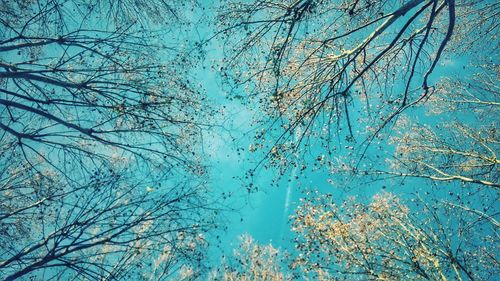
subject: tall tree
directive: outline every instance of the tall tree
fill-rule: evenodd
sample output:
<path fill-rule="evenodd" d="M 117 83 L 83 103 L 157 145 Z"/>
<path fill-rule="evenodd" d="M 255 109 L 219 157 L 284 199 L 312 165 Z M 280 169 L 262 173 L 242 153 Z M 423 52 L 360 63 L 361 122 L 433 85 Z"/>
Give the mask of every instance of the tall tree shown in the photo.
<path fill-rule="evenodd" d="M 472 183 L 494 188 L 500 187 L 499 178 L 499 162 L 498 155 L 500 139 L 498 132 L 499 95 L 497 82 L 499 67 L 494 64 L 486 64 L 476 68 L 477 74 L 471 75 L 471 79 L 459 78 L 445 78 L 437 84 L 436 90 L 433 96 L 429 98 L 420 110 L 431 116 L 439 116 L 441 121 L 431 120 L 426 122 L 413 120 L 407 116 L 400 118 L 393 127 L 395 132 L 390 138 L 395 147 L 393 156 L 388 159 L 387 169 L 382 169 L 383 165 L 376 163 L 370 166 L 373 170 L 362 171 L 362 173 L 382 175 L 425 178 L 435 181 L 454 181 L 464 183 Z M 381 153 L 387 153 L 383 149 Z"/>
<path fill-rule="evenodd" d="M 259 245 L 250 235 L 246 234 L 239 237 L 240 243 L 234 251 L 234 255 L 222 261 L 221 265 L 211 273 L 210 280 L 233 281 L 239 280 L 244 281 L 258 280 L 275 281 L 291 280 L 291 275 L 285 272 L 284 261 L 285 255 L 271 245 Z"/>
<path fill-rule="evenodd" d="M 205 170 L 200 146 L 203 127 L 209 125 L 210 108 L 203 102 L 203 92 L 189 79 L 188 70 L 194 57 L 183 54 L 189 46 L 183 38 L 184 10 L 194 10 L 196 3 L 185 1 L 163 1 L 156 3 L 145 1 L 9 1 L 0 3 L 0 163 L 2 167 L 0 177 L 0 275 L 8 280 L 27 277 L 65 279 L 169 279 L 184 265 L 199 265 L 202 261 L 203 233 L 214 226 L 212 200 L 206 190 Z"/>
<path fill-rule="evenodd" d="M 137 179 L 128 171 L 107 170 L 104 166 L 92 176 L 90 181 L 70 186 L 53 174 L 32 174 L 26 169 L 7 169 L 0 188 L 2 195 L 0 226 L 0 242 L 1 250 L 0 271 L 4 280 L 17 280 L 26 276 L 67 280 L 71 279 L 142 280 L 169 280 L 185 265 L 196 269 L 195 276 L 201 273 L 204 249 L 207 244 L 203 234 L 214 226 L 210 210 L 210 197 L 201 195 L 203 183 L 180 182 L 173 184 L 170 179 L 151 178 L 146 182 Z M 163 180 L 168 183 L 160 184 L 158 180 Z"/>
<path fill-rule="evenodd" d="M 296 246 L 300 254 L 291 267 L 299 269 L 307 276 L 326 276 L 342 280 L 493 280 L 498 274 L 498 254 L 496 250 L 498 243 L 498 215 L 493 208 L 485 208 L 488 213 L 471 208 L 460 201 L 436 199 L 432 200 L 415 196 L 407 203 L 389 193 L 375 195 L 370 203 L 364 203 L 353 198 L 347 200 L 340 204 L 335 204 L 331 195 L 320 195 L 304 200 L 293 218 L 293 230 L 297 233 Z"/>
<path fill-rule="evenodd" d="M 68 173 L 65 166 L 66 162 L 79 163 L 84 170 L 97 163 L 109 161 L 111 157 L 129 156 L 139 161 L 143 159 L 167 169 L 180 168 L 198 169 L 192 161 L 196 148 L 193 142 L 203 119 L 200 102 L 203 97 L 197 88 L 191 85 L 185 67 L 188 63 L 180 50 L 174 50 L 176 34 L 152 31 L 156 26 L 144 27 L 139 19 L 154 20 L 157 10 L 138 18 L 131 17 L 132 11 L 149 7 L 146 2 L 112 4 L 108 3 L 79 1 L 43 2 L 36 4 L 29 1 L 8 1 L 3 4 L 2 15 L 1 70 L 2 86 L 0 103 L 3 109 L 0 127 L 6 132 L 4 141 L 13 142 L 22 156 L 29 162 L 36 158 L 43 158 L 46 163 L 69 178 L 75 177 L 76 170 Z M 157 7 L 164 13 L 169 14 L 171 5 Z M 195 118 L 195 111 L 200 119 Z"/>
<path fill-rule="evenodd" d="M 440 60 L 451 50 L 456 51 L 487 50 L 495 52 L 498 27 L 494 18 L 498 10 L 498 4 L 489 1 L 451 0 L 379 1 L 325 1 L 317 0 L 281 1 L 264 0 L 251 2 L 241 1 L 230 1 L 222 6 L 219 18 L 221 23 L 219 35 L 228 40 L 227 57 L 222 68 L 232 87 L 245 86 L 250 94 L 243 99 L 266 114 L 257 119 L 263 128 L 256 134 L 255 148 L 264 147 L 272 165 L 296 166 L 295 153 L 302 148 L 311 151 L 328 156 L 338 153 L 342 146 L 333 142 L 338 138 L 343 143 L 344 138 L 349 142 L 361 138 L 357 130 L 366 131 L 359 125 L 369 125 L 373 130 L 362 137 L 360 156 L 364 156 L 366 146 L 400 113 L 430 97 L 435 90 L 432 79 Z M 475 34 L 492 39 L 489 43 L 479 43 Z"/>

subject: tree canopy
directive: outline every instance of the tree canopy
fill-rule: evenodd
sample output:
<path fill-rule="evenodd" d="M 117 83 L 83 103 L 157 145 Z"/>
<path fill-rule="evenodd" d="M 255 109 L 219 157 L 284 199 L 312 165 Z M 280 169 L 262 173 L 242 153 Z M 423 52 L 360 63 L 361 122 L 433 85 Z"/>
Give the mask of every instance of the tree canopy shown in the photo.
<path fill-rule="evenodd" d="M 112 280 L 169 279 L 187 266 L 195 268 L 194 277 L 202 271 L 206 231 L 214 228 L 215 199 L 208 194 L 201 148 L 202 131 L 210 126 L 210 109 L 200 88 L 191 81 L 188 72 L 196 57 L 187 56 L 183 33 L 190 19 L 185 16 L 186 10 L 195 8 L 197 3 L 185 1 L 165 1 L 157 3 L 146 1 L 76 1 L 3 1 L 0 7 L 0 103 L 1 107 L 0 190 L 2 198 L 0 205 L 0 273 L 7 281 L 22 278 Z"/>
<path fill-rule="evenodd" d="M 499 2 L 486 0 L 222 0 L 218 1 L 4 0 L 0 4 L 0 277 L 4 280 L 454 280 L 494 280 L 499 274 L 498 251 L 499 123 Z M 259 210 L 246 210 L 267 195 L 277 187 L 284 197 Z M 264 232 L 280 233 L 278 239 L 262 239 Z M 246 219 L 264 211 L 271 211 L 247 224 Z M 273 216 L 272 227 L 258 224 Z"/>

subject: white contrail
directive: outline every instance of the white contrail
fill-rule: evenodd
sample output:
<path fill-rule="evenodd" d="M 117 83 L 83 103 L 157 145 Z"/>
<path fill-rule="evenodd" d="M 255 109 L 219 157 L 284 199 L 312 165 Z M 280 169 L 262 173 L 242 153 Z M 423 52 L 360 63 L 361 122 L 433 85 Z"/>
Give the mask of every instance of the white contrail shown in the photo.
<path fill-rule="evenodd" d="M 283 240 L 284 233 L 283 228 L 287 225 L 288 213 L 289 211 L 292 192 L 292 190 L 294 187 L 296 179 L 296 175 L 298 170 L 298 163 L 292 170 L 290 177 L 291 177 L 288 183 L 286 192 L 285 203 L 282 218 L 282 220 L 280 232 L 280 236 Z M 297 155 L 296 157 L 296 161 L 298 159 Z"/>
<path fill-rule="evenodd" d="M 286 193 L 286 197 L 285 201 L 283 217 L 286 219 L 289 209 L 291 197 L 291 192 L 295 182 L 295 178 L 298 168 L 299 167 L 294 167 L 290 176 L 291 178 L 291 179 L 288 184 Z"/>

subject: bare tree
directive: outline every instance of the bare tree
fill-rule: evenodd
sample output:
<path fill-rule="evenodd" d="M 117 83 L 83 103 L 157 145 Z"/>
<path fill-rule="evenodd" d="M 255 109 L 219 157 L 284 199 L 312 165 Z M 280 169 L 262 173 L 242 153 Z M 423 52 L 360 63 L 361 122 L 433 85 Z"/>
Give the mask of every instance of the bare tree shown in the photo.
<path fill-rule="evenodd" d="M 403 203 L 400 199 L 389 193 L 377 194 L 369 204 L 351 198 L 338 205 L 334 203 L 334 199 L 328 195 L 318 195 L 309 199 L 305 199 L 293 218 L 294 230 L 297 234 L 296 242 L 300 255 L 291 266 L 302 270 L 306 276 L 325 276 L 341 280 L 493 280 L 498 274 L 498 213 L 487 205 L 483 212 L 455 200 L 449 201 L 438 199 L 431 200 L 428 196 L 424 199 L 417 195 L 412 197 L 411 202 Z"/>
<path fill-rule="evenodd" d="M 498 76 L 498 66 L 487 64 L 479 68 L 479 72 L 470 79 L 455 79 L 447 78 L 438 83 L 434 95 L 420 108 L 432 116 L 446 117 L 440 122 L 434 120 L 430 122 L 414 121 L 407 116 L 401 117 L 394 125 L 394 134 L 389 138 L 395 147 L 392 157 L 388 157 L 386 166 L 378 162 L 370 165 L 371 169 L 357 171 L 362 174 L 426 178 L 435 181 L 456 181 L 464 183 L 472 183 L 495 188 L 499 187 L 499 162 L 497 154 L 499 150 L 498 121 L 499 106 L 498 99 L 498 88 L 495 84 Z M 381 154 L 390 153 L 382 149 Z"/>
<path fill-rule="evenodd" d="M 394 139 L 398 144 L 395 158 L 391 162 L 391 171 L 376 171 L 375 173 L 401 176 L 406 177 L 417 177 L 430 179 L 436 181 L 460 181 L 464 183 L 474 183 L 497 188 L 500 187 L 498 169 L 499 161 L 496 155 L 498 148 L 498 135 L 494 126 L 481 126 L 479 130 L 458 123 L 454 123 L 437 130 L 423 125 L 410 128 L 411 131 Z"/>
<path fill-rule="evenodd" d="M 435 89 L 431 80 L 439 61 L 445 54 L 447 49 L 457 51 L 460 46 L 469 45 L 469 51 L 478 45 L 474 32 L 491 39 L 498 34 L 498 27 L 494 18 L 499 9 L 496 3 L 485 1 L 425 0 L 403 1 L 327 1 L 303 0 L 297 1 L 229 1 L 222 6 L 219 18 L 221 23 L 219 35 L 228 39 L 227 57 L 222 68 L 232 87 L 245 86 L 250 95 L 243 99 L 254 107 L 259 107 L 266 115 L 258 120 L 262 128 L 256 136 L 254 148 L 264 147 L 272 165 L 297 166 L 293 154 L 301 147 L 308 151 L 322 149 L 327 157 L 340 148 L 334 142 L 336 136 L 342 143 L 344 138 L 349 142 L 356 140 L 356 130 L 365 131 L 359 126 L 366 124 L 375 129 L 368 134 L 361 134 L 365 140 L 361 144 L 360 158 L 364 157 L 366 146 L 400 113 L 430 97 Z M 495 53 L 494 39 L 492 44 L 482 44 Z"/>
<path fill-rule="evenodd" d="M 240 243 L 234 250 L 234 255 L 222 261 L 218 268 L 211 273 L 210 280 L 215 280 L 234 281 L 238 280 L 245 281 L 255 280 L 276 281 L 291 280 L 291 275 L 286 273 L 284 263 L 284 255 L 279 250 L 274 248 L 271 244 L 267 245 L 260 245 L 250 236 L 246 234 L 239 237 Z"/>
<path fill-rule="evenodd" d="M 174 40 L 173 36 L 162 38 L 163 33 L 147 32 L 143 27 L 136 27 L 136 21 L 130 19 L 121 24 L 109 19 L 103 8 L 111 14 L 122 10 L 140 8 L 120 2 L 125 7 L 102 7 L 84 2 L 72 1 L 59 3 L 49 1 L 36 5 L 30 2 L 6 2 L 3 12 L 5 19 L 2 26 L 3 40 L 1 46 L 2 57 L 0 78 L 2 83 L 0 103 L 3 109 L 1 127 L 8 135 L 3 140 L 15 142 L 17 148 L 28 161 L 37 157 L 45 159 L 47 164 L 67 175 L 64 165 L 68 162 L 77 163 L 84 169 L 92 162 L 107 161 L 113 154 L 151 161 L 168 169 L 175 167 L 186 167 L 192 170 L 199 169 L 191 163 L 196 149 L 191 136 L 198 134 L 200 125 L 194 116 L 195 111 L 203 120 L 201 108 L 201 94 L 196 87 L 191 85 L 184 67 L 187 63 L 179 52 L 160 45 L 158 40 Z M 11 20 L 8 16 L 19 11 L 22 15 Z"/>
<path fill-rule="evenodd" d="M 195 2 L 179 1 L 163 1 L 156 3 L 145 1 L 2 1 L 0 6 L 0 163 L 2 167 L 0 177 L 0 275 L 8 280 L 38 276 L 49 279 L 168 279 L 192 263 L 195 277 L 202 268 L 202 247 L 207 245 L 202 234 L 214 227 L 212 200 L 207 192 L 201 146 L 203 127 L 210 125 L 210 109 L 204 102 L 203 91 L 189 79 L 188 70 L 195 56 L 183 54 L 189 47 L 183 36 L 183 11 L 195 8 Z"/>
<path fill-rule="evenodd" d="M 175 276 L 184 265 L 195 269 L 197 276 L 203 269 L 202 257 L 207 243 L 203 235 L 214 226 L 211 198 L 201 194 L 203 183 L 194 184 L 185 182 L 161 184 L 161 178 L 150 178 L 150 183 L 127 177 L 127 173 L 113 171 L 103 168 L 94 173 L 89 182 L 69 187 L 55 175 L 40 175 L 21 170 L 9 170 L 1 185 L 2 196 L 0 224 L 0 271 L 5 280 L 14 280 L 28 276 L 42 276 L 46 279 L 67 280 L 75 279 L 108 280 L 128 279 L 141 280 L 166 280 Z"/>

